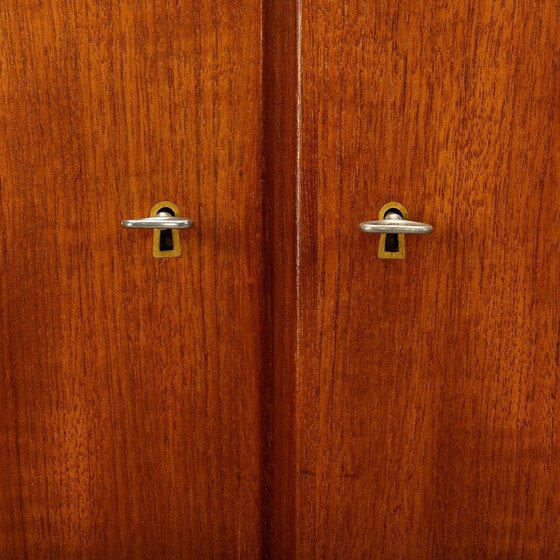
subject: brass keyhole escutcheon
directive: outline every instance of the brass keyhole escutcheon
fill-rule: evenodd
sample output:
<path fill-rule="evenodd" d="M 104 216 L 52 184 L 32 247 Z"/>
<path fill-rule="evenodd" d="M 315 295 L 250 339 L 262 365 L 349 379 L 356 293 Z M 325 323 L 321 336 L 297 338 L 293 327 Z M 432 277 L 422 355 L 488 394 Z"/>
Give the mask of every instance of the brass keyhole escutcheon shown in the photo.
<path fill-rule="evenodd" d="M 405 259 L 405 234 L 384 233 L 380 235 L 378 254 L 379 259 Z M 379 212 L 379 220 L 389 219 L 386 217 L 391 214 L 399 214 L 404 220 L 408 220 L 408 211 L 403 205 L 397 202 L 390 202 L 382 206 Z"/>
<path fill-rule="evenodd" d="M 410 234 L 432 234 L 433 228 L 430 224 L 408 220 L 408 211 L 402 204 L 395 202 L 391 202 L 382 206 L 380 211 L 378 220 L 361 222 L 359 227 L 362 232 L 380 234 L 378 257 L 382 259 L 390 260 L 405 259 L 405 235 Z"/>
<path fill-rule="evenodd" d="M 181 256 L 180 234 L 178 229 L 153 229 L 153 248 L 152 253 L 154 258 L 168 258 L 177 257 Z M 150 217 L 155 217 L 160 213 L 164 212 L 172 216 L 180 216 L 179 208 L 173 203 L 169 201 L 162 201 L 155 204 L 150 211 Z"/>

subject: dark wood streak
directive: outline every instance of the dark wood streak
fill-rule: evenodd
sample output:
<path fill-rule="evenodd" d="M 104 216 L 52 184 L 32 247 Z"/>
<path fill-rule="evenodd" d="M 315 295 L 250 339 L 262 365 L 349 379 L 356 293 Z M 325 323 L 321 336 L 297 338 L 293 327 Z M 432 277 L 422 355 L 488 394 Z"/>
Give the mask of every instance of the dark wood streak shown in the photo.
<path fill-rule="evenodd" d="M 292 558 L 297 528 L 295 524 L 295 394 L 295 374 L 297 343 L 296 323 L 297 309 L 297 197 L 298 99 L 297 94 L 299 85 L 297 56 L 298 12 L 296 3 L 265 0 L 264 5 L 264 150 L 266 165 L 267 212 L 270 277 L 271 327 L 271 387 L 270 402 L 272 411 L 270 455 L 271 525 L 270 558 Z"/>

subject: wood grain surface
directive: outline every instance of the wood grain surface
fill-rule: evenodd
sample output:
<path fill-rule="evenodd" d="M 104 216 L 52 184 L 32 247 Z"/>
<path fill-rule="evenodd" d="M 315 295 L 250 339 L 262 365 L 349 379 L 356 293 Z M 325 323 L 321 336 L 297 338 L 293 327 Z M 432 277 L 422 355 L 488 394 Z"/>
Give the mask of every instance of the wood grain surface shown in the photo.
<path fill-rule="evenodd" d="M 2 253 L 0 277 L 0 555 L 1 559 L 260 558 L 263 550 L 264 506 L 262 395 L 266 303 L 262 179 L 261 7 L 258 2 L 151 1 L 7 0 L 0 7 L 0 246 Z M 170 200 L 195 221 L 195 229 L 181 232 L 183 255 L 175 259 L 154 259 L 151 254 L 152 232 L 123 230 L 120 219 L 147 216 L 154 202 Z"/>
<path fill-rule="evenodd" d="M 321 0 L 207 3 L 198 0 L 114 2 L 7 0 L 0 7 L 0 370 L 0 559 L 114 558 L 437 559 L 554 559 L 560 556 L 559 342 L 560 328 L 559 202 L 560 12 L 555 1 L 370 2 Z M 434 224 L 431 237 L 407 236 L 405 261 L 378 260 L 378 237 L 359 232 L 359 222 L 376 218 L 381 206 L 392 199 L 405 205 L 412 219 Z M 183 255 L 176 259 L 152 259 L 151 232 L 122 230 L 120 219 L 146 216 L 155 202 L 168 199 L 196 222 L 195 228 L 181 233 Z"/>
<path fill-rule="evenodd" d="M 299 45 L 300 142 L 297 192 L 297 320 L 295 413 L 283 420 L 295 435 L 296 488 L 284 498 L 296 521 L 292 549 L 276 557 L 295 559 L 552 559 L 560 557 L 559 339 L 560 329 L 559 201 L 560 15 L 557 1 L 471 0 L 456 2 L 398 0 L 390 2 L 302 0 Z M 434 224 L 432 236 L 407 236 L 405 261 L 378 260 L 378 236 L 360 233 L 358 223 L 376 218 L 382 205 L 393 200 L 405 204 L 411 219 Z"/>

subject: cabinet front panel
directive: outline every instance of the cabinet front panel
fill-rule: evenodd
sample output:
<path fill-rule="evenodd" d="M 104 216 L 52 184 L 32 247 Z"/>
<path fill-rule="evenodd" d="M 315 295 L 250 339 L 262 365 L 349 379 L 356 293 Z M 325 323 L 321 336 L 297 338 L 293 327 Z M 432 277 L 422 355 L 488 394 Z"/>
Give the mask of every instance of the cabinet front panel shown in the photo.
<path fill-rule="evenodd" d="M 80 0 L 24 1 L 7 0 L 0 8 L 0 241 L 2 254 L 0 278 L 0 557 L 8 559 L 115 558 L 260 558 L 263 540 L 261 391 L 264 306 L 261 135 L 260 4 L 249 0 L 221 3 L 194 0 L 121 2 Z M 153 258 L 151 230 L 124 230 L 120 220 L 146 217 L 156 202 L 172 201 L 196 226 L 180 231 L 181 257 Z"/>
<path fill-rule="evenodd" d="M 560 17 L 557 1 L 375 2 L 303 1 L 301 7 L 298 220 L 298 280 L 295 432 L 297 453 L 295 503 L 297 522 L 293 556 L 301 559 L 348 558 L 557 558 L 560 553 L 559 343 L 560 327 L 559 203 Z M 405 259 L 378 259 L 379 235 L 360 232 L 359 223 L 377 219 L 381 207 L 390 201 L 405 205 L 409 219 L 434 225 L 432 235 L 407 235 Z"/>

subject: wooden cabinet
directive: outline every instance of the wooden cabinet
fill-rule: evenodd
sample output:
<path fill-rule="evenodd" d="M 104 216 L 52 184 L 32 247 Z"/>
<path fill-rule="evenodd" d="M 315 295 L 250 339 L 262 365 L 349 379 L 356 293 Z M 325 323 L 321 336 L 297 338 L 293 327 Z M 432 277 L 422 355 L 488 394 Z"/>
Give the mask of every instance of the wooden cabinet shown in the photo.
<path fill-rule="evenodd" d="M 558 190 L 560 143 L 560 13 L 554 0 L 529 1 L 263 1 L 136 0 L 132 2 L 7 0 L 0 9 L 0 335 L 0 558 L 13 559 L 361 559 L 556 559 L 560 554 L 559 342 L 560 296 Z M 433 224 L 431 236 L 406 235 L 406 259 L 378 259 L 379 236 L 360 232 L 359 222 L 377 219 L 381 207 L 392 200 L 406 206 L 410 219 Z M 145 217 L 159 201 L 172 201 L 196 226 L 181 232 L 181 257 L 153 259 L 151 231 L 122 229 L 120 220 Z"/>

